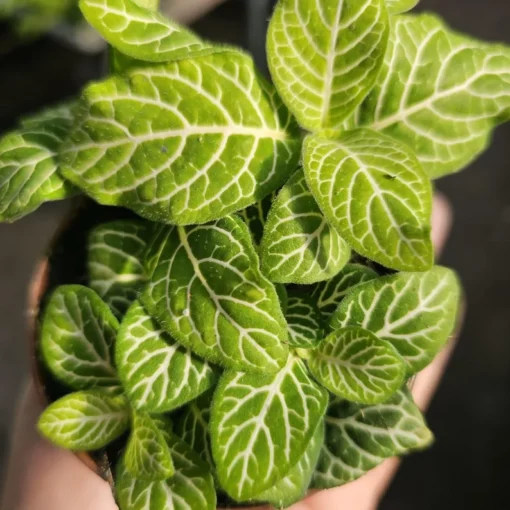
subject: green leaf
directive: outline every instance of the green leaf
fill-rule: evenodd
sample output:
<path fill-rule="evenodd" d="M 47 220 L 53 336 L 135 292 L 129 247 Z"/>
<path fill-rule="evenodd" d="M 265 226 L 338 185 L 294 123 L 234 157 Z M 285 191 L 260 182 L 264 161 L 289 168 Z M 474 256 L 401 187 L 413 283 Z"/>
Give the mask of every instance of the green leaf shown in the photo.
<path fill-rule="evenodd" d="M 101 204 L 124 206 L 151 220 L 182 225 L 208 222 L 251 205 L 282 185 L 296 167 L 301 141 L 297 127 L 273 89 L 255 70 L 251 59 L 239 53 L 226 52 L 160 66 L 135 70 L 122 77 L 118 76 L 90 86 L 84 91 L 79 119 L 62 153 L 63 174 Z"/>
<path fill-rule="evenodd" d="M 291 356 L 287 364 L 281 371 L 274 375 L 246 374 L 235 372 L 226 372 L 221 378 L 214 397 L 211 422 L 212 451 L 216 464 L 218 477 L 222 487 L 235 500 L 243 501 L 252 499 L 284 477 L 303 455 L 326 409 L 328 398 L 328 393 L 311 379 L 302 361 Z"/>
<path fill-rule="evenodd" d="M 88 262 L 89 284 L 111 308 L 117 317 L 121 318 L 132 303 L 136 299 L 141 288 L 147 282 L 144 267 L 144 254 L 147 247 L 148 225 L 142 221 L 120 220 L 99 225 L 90 232 L 88 247 Z"/>
<path fill-rule="evenodd" d="M 63 199 L 73 195 L 76 191 L 74 187 L 60 176 L 58 172 L 57 154 L 63 139 L 72 125 L 72 116 L 68 105 L 62 105 L 46 110 L 30 118 L 25 119 L 18 130 L 9 133 L 0 138 L 0 221 L 14 221 L 32 212 L 45 202 Z"/>
<path fill-rule="evenodd" d="M 205 44 L 194 34 L 148 6 L 144 7 L 134 0 L 80 0 L 79 4 L 82 12 L 87 21 L 113 46 L 128 56 L 144 61 L 159 62 L 165 62 L 189 57 L 193 55 L 211 51 L 211 47 Z"/>
<path fill-rule="evenodd" d="M 312 297 L 321 314 L 322 319 L 325 323 L 329 321 L 332 314 L 337 308 L 342 300 L 352 288 L 361 283 L 377 278 L 377 273 L 369 267 L 358 264 L 347 264 L 336 276 L 327 281 L 316 284 L 312 293 Z"/>
<path fill-rule="evenodd" d="M 134 478 L 127 469 L 123 458 L 119 463 L 117 470 L 116 491 L 120 510 L 167 510 L 171 509 L 180 510 L 216 510 L 216 493 L 212 476 L 207 466 L 191 448 L 172 434 L 167 434 L 168 445 L 175 467 L 175 474 L 170 478 L 163 481 L 150 481 Z"/>
<path fill-rule="evenodd" d="M 303 499 L 312 479 L 324 442 L 324 436 L 325 434 L 323 422 L 317 428 L 315 433 L 300 461 L 292 468 L 286 476 L 272 487 L 259 495 L 257 499 L 269 502 L 277 508 L 285 508 Z"/>
<path fill-rule="evenodd" d="M 389 13 L 394 15 L 403 13 L 409 11 L 415 7 L 419 2 L 419 0 L 386 0 L 386 3 Z"/>
<path fill-rule="evenodd" d="M 174 432 L 199 455 L 202 460 L 207 463 L 213 471 L 215 466 L 212 456 L 209 426 L 211 408 L 212 404 L 213 391 L 208 391 L 196 399 L 185 406 L 174 419 Z"/>
<path fill-rule="evenodd" d="M 438 352 L 442 349 L 454 330 L 460 294 L 460 287 L 455 272 L 438 266 L 425 273 L 401 273 L 376 279 L 357 286 L 347 295 L 331 318 L 330 326 L 334 329 L 349 326 L 358 326 L 369 330 L 379 338 L 391 342 L 408 364 L 408 375 L 418 372 L 430 363 Z"/>
<path fill-rule="evenodd" d="M 406 373 L 406 365 L 394 347 L 388 342 L 379 339 L 369 331 L 356 327 L 349 327 L 334 331 L 312 352 L 308 364 L 310 371 L 321 384 L 334 394 L 356 403 L 375 404 L 385 401 L 402 386 Z"/>
<path fill-rule="evenodd" d="M 387 12 L 383 0 L 280 0 L 271 20 L 268 36 L 268 61 L 273 79 L 282 97 L 302 126 L 311 131 L 329 127 L 338 127 L 365 97 L 373 86 L 382 64 L 387 44 L 389 27 Z"/>
<path fill-rule="evenodd" d="M 133 477 L 144 480 L 165 480 L 171 477 L 174 473 L 174 468 L 171 455 L 164 435 L 160 430 L 157 424 L 153 421 L 149 415 L 145 414 L 134 413 L 131 432 L 124 455 L 124 461 L 126 468 Z"/>
<path fill-rule="evenodd" d="M 356 126 L 365 126 L 388 134 L 413 148 L 430 177 L 436 178 L 462 169 L 486 149 L 490 141 L 492 129 L 499 123 L 508 119 L 510 110 L 510 49 L 502 45 L 488 44 L 452 31 L 443 21 L 432 15 L 425 14 L 416 16 L 407 15 L 394 17 L 388 50 L 376 86 L 356 113 L 352 121 Z"/>
<path fill-rule="evenodd" d="M 43 359 L 51 371 L 59 380 L 75 390 L 117 386 L 119 382 L 113 363 L 113 347 L 119 324 L 109 308 L 92 289 L 78 285 L 65 285 L 57 288 L 48 301 L 43 315 L 40 346 Z"/>
<path fill-rule="evenodd" d="M 355 404 L 339 399 L 333 401 L 329 408 L 326 418 L 326 439 L 314 478 L 314 487 L 319 488 L 330 488 L 340 486 L 358 478 L 388 458 L 427 448 L 433 442 L 433 436 L 427 426 L 421 413 L 414 403 L 407 388 L 399 391 L 385 403 L 368 406 Z"/>
<path fill-rule="evenodd" d="M 276 192 L 272 192 L 263 199 L 264 200 L 259 201 L 245 209 L 244 209 L 238 213 L 243 219 L 247 225 L 252 235 L 253 241 L 256 246 L 260 245 L 262 238 L 267 216 L 274 200 L 276 196 Z"/>
<path fill-rule="evenodd" d="M 400 270 L 421 271 L 429 269 L 433 263 L 433 249 L 430 236 L 431 225 L 432 189 L 430 181 L 413 154 L 406 146 L 384 135 L 368 130 L 357 130 L 345 134 L 337 140 L 329 140 L 317 135 L 306 137 L 304 152 L 304 162 L 307 181 L 322 210 L 330 222 L 357 252 L 390 268 Z"/>
<path fill-rule="evenodd" d="M 282 189 L 273 203 L 265 226 L 261 246 L 261 269 L 271 281 L 282 283 L 291 283 L 308 284 L 328 279 L 337 274 L 350 258 L 350 248 L 335 230 L 330 226 L 307 187 L 303 171 L 299 169 Z"/>
<path fill-rule="evenodd" d="M 139 302 L 135 301 L 122 321 L 116 344 L 116 362 L 121 382 L 134 408 L 155 413 L 160 413 L 172 410 L 192 400 L 216 383 L 216 375 L 207 362 L 196 357 L 187 349 L 181 346 L 159 327 L 145 311 Z"/>
<path fill-rule="evenodd" d="M 41 434 L 57 446 L 72 450 L 94 450 L 104 447 L 124 433 L 128 429 L 130 413 L 127 399 L 121 395 L 113 397 L 98 391 L 82 391 L 70 394 L 58 400 L 45 409 L 38 422 L 38 429 Z"/>
<path fill-rule="evenodd" d="M 280 305 L 283 313 L 285 314 L 287 310 L 288 304 L 288 293 L 286 288 L 285 285 L 281 284 L 274 284 L 274 286 L 278 296 Z"/>
<path fill-rule="evenodd" d="M 289 330 L 289 346 L 296 348 L 302 348 L 311 349 L 315 348 L 324 337 L 324 330 L 320 313 L 310 296 L 305 295 L 302 291 L 293 291 L 289 293 L 287 310 L 285 314 Z"/>
<path fill-rule="evenodd" d="M 251 242 L 250 234 L 242 219 L 236 216 L 229 216 L 210 224 L 187 227 L 168 227 L 161 247 L 153 246 L 157 254 L 157 263 L 149 285 L 142 295 L 141 299 L 148 312 L 181 343 L 202 357 L 237 370 L 275 372 L 285 365 L 288 352 L 285 343 L 287 339 L 286 325 L 274 286 L 260 273 L 258 258 Z"/>

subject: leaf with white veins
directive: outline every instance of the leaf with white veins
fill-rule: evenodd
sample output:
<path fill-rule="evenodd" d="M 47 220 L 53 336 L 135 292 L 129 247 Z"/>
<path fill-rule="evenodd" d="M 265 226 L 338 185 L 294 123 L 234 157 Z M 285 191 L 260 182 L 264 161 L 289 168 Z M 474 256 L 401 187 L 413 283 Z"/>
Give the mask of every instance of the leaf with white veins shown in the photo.
<path fill-rule="evenodd" d="M 128 427 L 130 414 L 128 402 L 124 396 L 112 396 L 96 391 L 83 391 L 70 394 L 53 403 L 43 411 L 38 423 L 38 430 L 42 435 L 56 445 L 71 450 L 95 450 L 105 446 L 123 434 Z"/>
<path fill-rule="evenodd" d="M 287 283 L 309 284 L 328 279 L 338 273 L 350 258 L 351 252 L 349 246 L 330 225 L 322 213 L 307 185 L 303 171 L 299 169 L 279 193 L 270 210 L 264 229 L 264 233 L 261 244 L 261 269 L 272 282 Z"/>
<path fill-rule="evenodd" d="M 115 355 L 119 376 L 127 396 L 135 408 L 155 413 L 160 413 L 172 410 L 192 400 L 215 384 L 217 376 L 207 362 L 197 357 L 170 337 L 165 331 L 161 329 L 147 313 L 139 302 L 135 301 L 122 321 L 117 338 L 115 349 Z"/>
<path fill-rule="evenodd" d="M 391 15 L 400 14 L 409 11 L 415 7 L 419 2 L 419 0 L 385 0 L 387 5 L 388 11 Z"/>
<path fill-rule="evenodd" d="M 255 246 L 259 246 L 262 239 L 265 223 L 271 206 L 276 196 L 276 192 L 273 192 L 265 197 L 263 200 L 259 201 L 243 210 L 238 213 L 243 219 L 247 225 L 252 235 Z"/>
<path fill-rule="evenodd" d="M 333 141 L 318 135 L 309 135 L 305 141 L 304 154 L 305 173 L 309 187 L 330 223 L 357 252 L 390 268 L 399 270 L 420 271 L 429 270 L 433 263 L 433 251 L 430 234 L 431 228 L 432 186 L 426 174 L 409 148 L 389 137 L 373 131 L 361 129 L 346 133 Z"/>
<path fill-rule="evenodd" d="M 257 73 L 250 58 L 239 53 L 227 52 L 132 71 L 125 76 L 114 77 L 86 88 L 82 97 L 77 122 L 62 151 L 62 170 L 65 176 L 101 204 L 124 206 L 151 220 L 181 225 L 203 223 L 242 209 L 260 200 L 283 184 L 296 167 L 301 143 L 297 126 L 272 87 Z"/>
<path fill-rule="evenodd" d="M 347 295 L 331 318 L 330 325 L 332 329 L 350 326 L 358 326 L 373 332 L 378 338 L 391 342 L 408 365 L 408 375 L 412 375 L 427 366 L 444 346 L 454 331 L 460 295 L 460 288 L 458 280 L 454 272 L 446 268 L 438 266 L 425 273 L 401 273 L 375 279 L 357 286 Z"/>
<path fill-rule="evenodd" d="M 330 405 L 326 418 L 326 438 L 314 478 L 314 487 L 323 489 L 337 487 L 359 478 L 388 458 L 402 455 L 428 447 L 434 439 L 426 424 L 423 416 L 415 404 L 407 388 L 399 391 L 385 403 L 367 406 L 354 404 L 338 398 Z"/>
<path fill-rule="evenodd" d="M 286 366 L 279 372 L 273 375 L 247 374 L 236 372 L 226 372 L 220 380 L 213 401 L 211 424 L 212 450 L 221 487 L 234 499 L 240 501 L 250 500 L 282 478 L 299 460 L 305 451 L 326 409 L 328 398 L 328 393 L 311 379 L 302 360 L 291 356 Z"/>
<path fill-rule="evenodd" d="M 271 19 L 268 35 L 268 61 L 273 79 L 282 97 L 302 126 L 311 131 L 329 127 L 337 127 L 349 115 L 371 90 L 383 61 L 388 39 L 388 14 L 383 0 L 280 0 Z"/>
<path fill-rule="evenodd" d="M 55 377 L 71 388 L 78 390 L 99 387 L 111 387 L 118 386 L 119 382 L 113 363 L 113 348 L 119 324 L 110 309 L 92 289 L 78 285 L 65 285 L 57 288 L 50 297 L 43 314 L 40 345 L 42 355 L 45 362 Z"/>
<path fill-rule="evenodd" d="M 247 227 L 241 218 L 233 214 L 209 224 L 186 227 L 167 227 L 161 246 L 153 245 L 156 256 L 148 254 L 155 268 L 148 286 L 140 298 L 149 313 L 182 344 L 204 358 L 237 370 L 275 372 L 285 365 L 288 350 L 285 344 L 287 337 L 286 325 L 275 288 L 260 272 L 258 259 Z"/>
<path fill-rule="evenodd" d="M 299 290 L 297 291 L 291 291 L 289 295 L 287 308 L 285 315 L 289 330 L 289 346 L 296 348 L 304 348 L 311 349 L 315 348 L 324 337 L 324 330 L 320 313 L 310 296 Z"/>

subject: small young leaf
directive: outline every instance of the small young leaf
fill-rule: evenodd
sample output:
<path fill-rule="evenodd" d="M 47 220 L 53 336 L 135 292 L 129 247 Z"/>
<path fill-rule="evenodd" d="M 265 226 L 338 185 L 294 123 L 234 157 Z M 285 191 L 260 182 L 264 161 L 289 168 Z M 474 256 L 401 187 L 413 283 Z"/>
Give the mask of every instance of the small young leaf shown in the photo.
<path fill-rule="evenodd" d="M 312 293 L 312 297 L 321 314 L 324 323 L 329 322 L 331 316 L 347 293 L 355 286 L 361 283 L 377 278 L 377 273 L 369 267 L 358 264 L 347 264 L 338 275 L 327 281 L 316 284 Z"/>
<path fill-rule="evenodd" d="M 58 400 L 45 409 L 38 422 L 38 430 L 46 438 L 56 445 L 71 450 L 94 450 L 104 447 L 124 433 L 128 427 L 130 414 L 128 403 L 126 398 L 122 396 L 113 397 L 98 391 L 83 391 L 70 394 Z"/>
<path fill-rule="evenodd" d="M 330 405 L 326 418 L 326 438 L 314 478 L 314 487 L 323 489 L 336 487 L 357 479 L 388 458 L 405 454 L 428 447 L 433 440 L 433 436 L 420 412 L 407 389 L 403 389 L 394 394 L 387 402 L 370 406 L 357 405 L 338 398 Z"/>
<path fill-rule="evenodd" d="M 158 426 L 151 418 L 148 414 L 144 414 L 134 413 L 131 432 L 124 455 L 124 460 L 126 468 L 133 477 L 137 479 L 148 480 L 165 480 L 171 477 L 174 473 L 174 468 L 170 452 L 164 435 L 160 430 Z"/>
<path fill-rule="evenodd" d="M 399 270 L 422 271 L 429 269 L 433 263 L 433 250 L 430 235 L 431 225 L 432 189 L 430 181 L 413 154 L 406 146 L 384 135 L 368 130 L 356 130 L 347 133 L 335 140 L 329 140 L 318 135 L 308 136 L 305 141 L 304 162 L 307 181 L 322 210 L 330 222 L 357 252 L 390 268 Z"/>
<path fill-rule="evenodd" d="M 79 4 L 82 12 L 87 21 L 113 46 L 128 56 L 144 61 L 163 62 L 186 58 L 192 55 L 204 53 L 213 49 L 208 45 L 204 44 L 197 36 L 183 27 L 173 22 L 160 13 L 146 6 L 142 6 L 138 0 L 80 0 Z"/>
<path fill-rule="evenodd" d="M 320 313 L 310 296 L 305 295 L 302 291 L 292 291 L 289 296 L 287 310 L 285 314 L 289 330 L 289 346 L 296 348 L 302 348 L 311 349 L 315 348 L 324 337 L 324 330 Z"/>
<path fill-rule="evenodd" d="M 387 5 L 388 11 L 391 15 L 400 14 L 409 11 L 415 7 L 419 2 L 419 0 L 385 0 Z"/>
<path fill-rule="evenodd" d="M 122 321 L 115 348 L 117 365 L 120 379 L 128 397 L 135 408 L 154 413 L 160 413 L 172 410 L 194 399 L 216 383 L 216 375 L 208 364 L 174 341 L 167 333 L 163 331 L 145 311 L 139 302 L 135 301 Z"/>
<path fill-rule="evenodd" d="M 275 372 L 285 365 L 288 353 L 285 343 L 287 339 L 286 325 L 274 286 L 261 274 L 257 255 L 251 241 L 250 233 L 242 219 L 235 215 L 223 218 L 213 223 L 189 227 L 168 227 L 162 247 L 153 246 L 157 254 L 157 262 L 150 283 L 141 298 L 146 310 L 180 342 L 204 358 L 237 370 Z"/>
<path fill-rule="evenodd" d="M 59 286 L 51 296 L 43 314 L 40 347 L 45 362 L 55 376 L 66 385 L 76 390 L 98 387 L 110 387 L 120 385 L 112 360 L 113 347 L 118 328 L 118 322 L 108 307 L 92 289 L 78 285 Z"/>
<path fill-rule="evenodd" d="M 140 289 L 146 281 L 145 271 L 143 266 L 149 228 L 147 224 L 141 221 L 121 220 L 99 225 L 89 235 L 88 254 L 89 285 L 112 309 L 115 315 L 120 319 L 136 298 Z"/>
<path fill-rule="evenodd" d="M 262 501 L 266 501 L 278 508 L 285 508 L 300 500 L 304 497 L 312 479 L 324 442 L 324 438 L 325 432 L 323 423 L 320 423 L 305 452 L 299 461 L 288 473 L 282 480 L 278 481 L 275 485 L 259 495 L 256 499 Z"/>
<path fill-rule="evenodd" d="M 272 206 L 264 228 L 264 233 L 261 244 L 261 269 L 272 282 L 307 284 L 328 279 L 338 273 L 351 257 L 350 248 L 335 230 L 329 225 L 307 186 L 303 171 L 299 170 L 291 178 L 278 195 Z"/>
<path fill-rule="evenodd" d="M 242 209 L 261 199 L 282 185 L 296 167 L 301 143 L 299 130 L 273 89 L 257 72 L 250 58 L 240 53 L 226 52 L 154 67 L 133 70 L 126 76 L 118 76 L 90 86 L 85 90 L 80 105 L 79 119 L 62 151 L 62 170 L 65 176 L 101 204 L 124 206 L 151 220 L 181 225 L 203 223 Z"/>
<path fill-rule="evenodd" d="M 280 0 L 270 23 L 268 37 L 268 61 L 273 79 L 282 97 L 303 127 L 312 131 L 328 127 L 337 127 L 356 108 L 373 86 L 384 58 L 388 37 L 388 15 L 383 0 L 361 0 L 355 1 L 333 0 Z"/>
<path fill-rule="evenodd" d="M 486 43 L 454 32 L 438 17 L 429 14 L 397 16 L 393 18 L 390 41 L 384 64 L 379 75 L 377 84 L 351 120 L 357 126 L 380 130 L 403 142 L 413 149 L 430 177 L 435 178 L 461 170 L 488 147 L 493 127 L 508 119 L 510 104 L 510 49 L 506 46 Z"/>
<path fill-rule="evenodd" d="M 116 484 L 118 503 L 121 510 L 216 510 L 216 493 L 212 476 L 208 467 L 191 448 L 172 434 L 167 434 L 168 447 L 175 466 L 175 474 L 170 478 L 163 481 L 147 481 L 133 477 L 126 468 L 125 462 L 122 458 L 117 468 L 117 477 Z"/>
<path fill-rule="evenodd" d="M 34 211 L 44 202 L 63 199 L 75 194 L 76 189 L 61 177 L 58 172 L 57 153 L 62 142 L 72 124 L 72 118 L 69 105 L 61 105 L 23 120 L 19 129 L 0 137 L 0 221 L 14 221 Z"/>
<path fill-rule="evenodd" d="M 391 342 L 408 365 L 408 375 L 412 375 L 427 366 L 443 347 L 452 333 L 455 326 L 460 293 L 459 283 L 454 272 L 445 268 L 437 266 L 425 273 L 401 273 L 375 279 L 357 286 L 347 295 L 331 318 L 330 324 L 332 329 L 350 326 L 358 326 L 373 332 L 378 338 Z"/>
<path fill-rule="evenodd" d="M 224 490 L 235 500 L 243 501 L 252 499 L 286 475 L 292 466 L 296 465 L 306 449 L 327 407 L 328 393 L 310 378 L 303 362 L 291 356 L 286 366 L 279 372 L 273 375 L 247 374 L 236 372 L 226 372 L 221 378 L 214 397 L 211 422 L 212 449 L 219 480 Z"/>
<path fill-rule="evenodd" d="M 271 206 L 276 196 L 276 192 L 272 192 L 263 199 L 264 200 L 259 201 L 245 209 L 244 209 L 238 213 L 243 219 L 247 225 L 252 235 L 253 241 L 256 246 L 259 246 L 262 239 L 265 223 Z"/>
<path fill-rule="evenodd" d="M 404 361 L 390 343 L 379 339 L 370 332 L 358 327 L 350 327 L 337 330 L 329 335 L 311 354 L 308 364 L 310 371 L 319 382 L 334 394 L 356 403 L 375 404 L 385 401 L 402 386 L 406 372 L 406 366 Z"/>

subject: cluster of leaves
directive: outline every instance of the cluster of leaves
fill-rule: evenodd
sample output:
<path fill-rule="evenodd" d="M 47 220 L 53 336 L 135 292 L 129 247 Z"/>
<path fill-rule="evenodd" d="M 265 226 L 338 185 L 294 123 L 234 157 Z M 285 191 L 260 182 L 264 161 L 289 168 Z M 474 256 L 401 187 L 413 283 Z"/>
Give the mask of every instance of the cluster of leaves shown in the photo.
<path fill-rule="evenodd" d="M 210 44 L 159 14 L 153 0 L 80 0 L 83 15 L 112 46 L 112 77 L 87 87 L 79 99 L 30 118 L 0 140 L 0 219 L 10 221 L 29 213 L 44 202 L 82 192 L 101 204 L 130 208 L 140 219 L 103 223 L 90 232 L 88 248 L 88 286 L 62 286 L 52 294 L 43 313 L 40 344 L 43 360 L 56 378 L 74 391 L 46 408 L 38 426 L 43 434 L 56 444 L 74 450 L 96 450 L 119 438 L 126 440 L 116 472 L 118 501 L 122 510 L 214 509 L 218 492 L 237 501 L 267 501 L 281 508 L 301 498 L 309 487 L 335 487 L 356 479 L 389 457 L 428 446 L 433 438 L 406 387 L 406 380 L 428 365 L 443 347 L 454 329 L 460 290 L 455 273 L 435 264 L 430 235 L 432 179 L 460 170 L 487 146 L 493 127 L 507 119 L 510 108 L 510 49 L 458 35 L 435 16 L 401 14 L 418 3 L 414 0 L 280 0 L 271 19 L 268 36 L 268 56 L 274 87 L 257 72 L 250 57 L 238 50 Z"/>

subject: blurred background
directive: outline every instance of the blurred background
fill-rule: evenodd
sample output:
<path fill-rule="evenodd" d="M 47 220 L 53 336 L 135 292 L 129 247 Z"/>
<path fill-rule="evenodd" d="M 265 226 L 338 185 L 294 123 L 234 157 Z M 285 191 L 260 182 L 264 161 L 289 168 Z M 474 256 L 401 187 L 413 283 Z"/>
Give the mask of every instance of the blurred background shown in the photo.
<path fill-rule="evenodd" d="M 438 440 L 432 450 L 406 459 L 382 505 L 383 510 L 427 510 L 505 508 L 506 484 L 510 476 L 510 255 L 510 123 L 496 130 L 492 147 L 462 174 L 439 180 L 436 187 L 450 199 L 454 209 L 455 224 L 441 262 L 456 269 L 463 281 L 468 303 L 467 316 L 459 343 L 427 419 Z M 0 21 L 0 133 L 14 127 L 17 117 L 77 93 L 86 82 L 101 76 L 105 68 L 105 59 L 100 42 L 77 22 L 72 0 L 30 0 L 58 6 L 51 17 L 34 16 L 16 21 Z M 5 464 L 11 424 L 16 403 L 28 373 L 25 297 L 32 271 L 68 206 L 65 202 L 44 205 L 35 213 L 12 225 L 0 224 L 0 474 Z M 266 22 L 273 2 L 264 0 L 213 0 L 220 5 L 192 25 L 203 37 L 241 45 L 251 50 L 263 67 Z M 440 14 L 455 28 L 483 39 L 510 43 L 510 0 L 422 0 L 418 10 L 432 10 Z M 177 12 L 192 21 L 203 0 L 186 0 L 187 13 Z M 0 0 L 0 14 L 11 3 L 25 4 L 29 0 Z M 70 23 L 54 27 L 63 14 Z M 168 8 L 177 13 L 170 0 Z"/>

